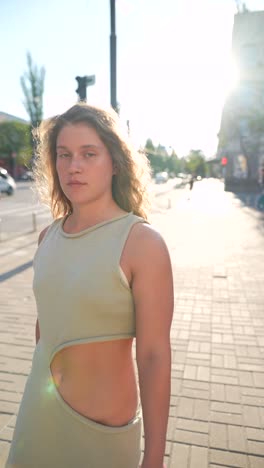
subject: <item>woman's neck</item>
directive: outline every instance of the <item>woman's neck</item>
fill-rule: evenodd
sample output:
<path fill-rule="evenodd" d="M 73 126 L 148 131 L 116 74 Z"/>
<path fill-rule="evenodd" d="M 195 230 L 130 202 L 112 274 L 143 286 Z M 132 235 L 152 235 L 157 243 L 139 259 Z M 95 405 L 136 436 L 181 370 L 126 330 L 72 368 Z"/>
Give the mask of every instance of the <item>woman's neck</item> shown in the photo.
<path fill-rule="evenodd" d="M 120 216 L 126 212 L 122 210 L 114 201 L 107 206 L 99 206 L 91 207 L 83 206 L 73 207 L 73 211 L 67 218 L 66 222 L 68 229 L 81 230 L 89 227 L 104 221 Z"/>

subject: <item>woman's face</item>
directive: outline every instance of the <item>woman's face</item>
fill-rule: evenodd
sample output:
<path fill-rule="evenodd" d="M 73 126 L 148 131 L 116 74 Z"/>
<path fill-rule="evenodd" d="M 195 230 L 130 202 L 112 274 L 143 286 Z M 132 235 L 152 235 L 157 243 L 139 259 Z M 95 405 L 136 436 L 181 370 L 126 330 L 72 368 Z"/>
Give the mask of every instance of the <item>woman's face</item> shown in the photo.
<path fill-rule="evenodd" d="M 95 130 L 84 123 L 66 125 L 59 133 L 57 138 L 56 147 L 57 154 L 56 161 L 56 168 L 62 190 L 73 206 L 77 204 L 87 204 L 99 200 L 112 198 L 112 177 L 114 172 L 112 159 L 106 147 L 99 137 Z"/>

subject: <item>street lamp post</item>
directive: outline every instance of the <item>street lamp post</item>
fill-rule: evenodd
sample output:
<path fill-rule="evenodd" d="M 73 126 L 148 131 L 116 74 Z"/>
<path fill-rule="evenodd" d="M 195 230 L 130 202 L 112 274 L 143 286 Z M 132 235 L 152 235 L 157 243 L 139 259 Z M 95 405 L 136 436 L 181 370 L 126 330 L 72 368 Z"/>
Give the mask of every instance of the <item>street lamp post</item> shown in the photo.
<path fill-rule="evenodd" d="M 110 0 L 110 6 L 111 24 L 110 47 L 110 78 L 111 100 L 111 105 L 115 111 L 118 111 L 117 105 L 116 88 L 116 45 L 115 22 L 115 0 Z"/>

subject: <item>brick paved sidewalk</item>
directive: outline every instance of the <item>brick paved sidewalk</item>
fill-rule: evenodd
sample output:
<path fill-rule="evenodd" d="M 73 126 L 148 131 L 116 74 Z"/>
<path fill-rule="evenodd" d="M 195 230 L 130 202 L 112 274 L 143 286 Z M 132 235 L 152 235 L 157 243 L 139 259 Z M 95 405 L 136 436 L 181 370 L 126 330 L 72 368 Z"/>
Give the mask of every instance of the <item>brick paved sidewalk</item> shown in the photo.
<path fill-rule="evenodd" d="M 176 190 L 170 194 L 170 204 L 165 197 L 157 199 L 152 219 L 154 226 L 158 228 L 168 244 L 173 264 L 175 291 L 175 310 L 172 331 L 172 346 L 173 354 L 171 402 L 165 460 L 169 468 L 218 468 L 223 467 L 264 468 L 264 289 L 264 243 L 263 222 L 261 214 L 243 206 L 232 194 L 225 193 L 220 183 L 207 181 L 195 185 L 191 194 L 186 190 Z M 0 245 L 0 468 L 4 465 L 14 425 L 16 413 L 30 367 L 34 344 L 35 306 L 31 290 L 32 272 L 31 263 L 37 237 L 33 235 L 16 241 L 18 245 Z"/>

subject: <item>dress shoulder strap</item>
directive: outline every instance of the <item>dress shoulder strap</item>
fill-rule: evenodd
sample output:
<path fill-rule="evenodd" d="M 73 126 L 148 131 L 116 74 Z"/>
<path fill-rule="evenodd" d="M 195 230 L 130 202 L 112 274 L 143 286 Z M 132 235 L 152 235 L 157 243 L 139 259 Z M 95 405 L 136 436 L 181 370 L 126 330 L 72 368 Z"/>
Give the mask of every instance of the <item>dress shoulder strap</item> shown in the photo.
<path fill-rule="evenodd" d="M 118 241 L 116 244 L 116 250 L 115 255 L 117 260 L 119 264 L 122 253 L 132 228 L 135 224 L 142 223 L 150 224 L 144 218 L 137 216 L 132 213 L 123 221 L 125 221 L 120 229 L 118 233 Z"/>

